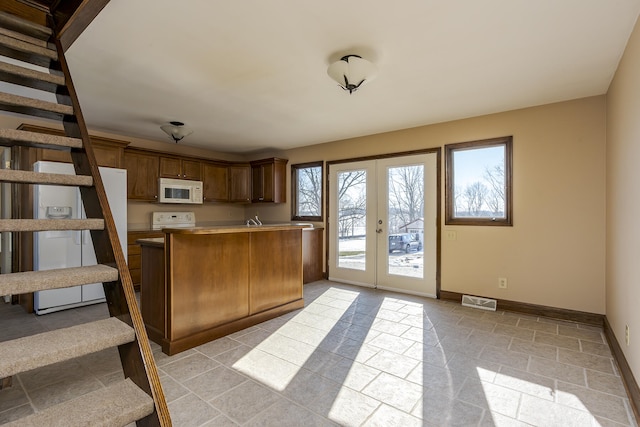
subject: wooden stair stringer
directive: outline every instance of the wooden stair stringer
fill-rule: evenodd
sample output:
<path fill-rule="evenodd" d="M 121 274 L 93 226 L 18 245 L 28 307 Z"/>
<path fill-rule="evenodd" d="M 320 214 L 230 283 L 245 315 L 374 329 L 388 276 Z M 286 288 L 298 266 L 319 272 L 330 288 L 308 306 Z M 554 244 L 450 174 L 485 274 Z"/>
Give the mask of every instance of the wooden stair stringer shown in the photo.
<path fill-rule="evenodd" d="M 76 175 L 92 175 L 94 182 L 94 187 L 81 187 L 80 190 L 87 217 L 92 218 L 104 217 L 106 238 L 94 238 L 93 241 L 98 263 L 116 266 L 119 272 L 119 282 L 104 283 L 104 288 L 111 316 L 117 317 L 135 329 L 136 339 L 132 342 L 118 347 L 124 372 L 135 384 L 152 397 L 155 404 L 155 411 L 146 419 L 140 422 L 151 425 L 171 426 L 171 419 L 144 323 L 137 301 L 129 269 L 118 236 L 116 226 L 110 211 L 104 186 L 100 174 L 94 151 L 77 95 L 60 40 L 56 38 L 55 43 L 60 59 L 51 66 L 61 66 L 59 70 L 66 78 L 66 92 L 56 94 L 60 102 L 70 100 L 74 111 L 74 116 L 65 116 L 63 123 L 66 135 L 73 138 L 80 138 L 83 142 L 83 150 L 72 150 L 71 155 L 75 168 Z"/>

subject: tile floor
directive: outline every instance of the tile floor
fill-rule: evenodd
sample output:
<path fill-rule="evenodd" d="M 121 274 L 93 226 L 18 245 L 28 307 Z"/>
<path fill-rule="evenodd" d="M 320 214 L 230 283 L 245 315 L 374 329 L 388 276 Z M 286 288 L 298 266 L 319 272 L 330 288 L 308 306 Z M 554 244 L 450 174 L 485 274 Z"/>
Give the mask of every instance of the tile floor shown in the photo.
<path fill-rule="evenodd" d="M 305 308 L 168 358 L 157 345 L 153 347 L 174 426 L 449 426 L 636 426 L 618 371 L 600 328 L 503 312 L 487 312 L 451 303 L 321 281 L 305 286 Z M 110 350 L 16 376 L 12 389 L 0 391 L 0 423 L 103 386 L 122 376 L 116 350 Z M 106 316 L 104 304 L 37 317 L 24 314 L 19 307 L 0 304 L 0 341 Z"/>

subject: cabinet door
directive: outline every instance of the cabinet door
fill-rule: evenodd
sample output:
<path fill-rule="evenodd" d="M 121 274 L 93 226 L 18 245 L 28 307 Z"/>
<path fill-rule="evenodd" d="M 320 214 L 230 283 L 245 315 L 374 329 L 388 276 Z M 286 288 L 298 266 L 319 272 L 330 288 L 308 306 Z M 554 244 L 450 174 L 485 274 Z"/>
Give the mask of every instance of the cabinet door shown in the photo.
<path fill-rule="evenodd" d="M 264 165 L 251 165 L 251 180 L 252 184 L 251 189 L 251 202 L 261 202 L 265 200 L 264 185 Z"/>
<path fill-rule="evenodd" d="M 286 203 L 286 176 L 287 178 L 286 168 L 287 160 L 281 159 L 275 159 L 273 166 L 272 173 L 273 175 L 271 179 L 272 185 L 272 201 L 275 203 Z"/>
<path fill-rule="evenodd" d="M 262 184 L 263 200 L 261 201 L 268 202 L 274 202 L 274 163 L 262 165 L 262 178 L 263 186 Z"/>
<path fill-rule="evenodd" d="M 101 166 L 115 168 L 121 168 L 122 148 L 115 148 L 111 146 L 103 145 L 99 143 L 92 141 L 92 145 L 98 166 Z M 48 161 L 68 163 L 72 163 L 70 152 L 66 151 L 45 149 L 37 149 L 37 153 L 36 156 L 38 161 Z"/>
<path fill-rule="evenodd" d="M 132 280 L 135 289 L 139 291 L 141 278 L 141 246 L 135 242 L 139 239 L 164 237 L 164 233 L 161 231 L 128 231 L 127 236 L 128 249 L 127 252 L 127 262 Z"/>
<path fill-rule="evenodd" d="M 190 160 L 183 159 L 181 163 L 182 163 L 182 178 L 190 180 L 194 180 L 198 181 L 202 180 L 202 176 L 201 167 L 202 163 L 200 161 Z"/>
<path fill-rule="evenodd" d="M 223 164 L 203 163 L 203 197 L 204 201 L 221 201 L 225 202 L 229 200 L 228 181 L 228 170 L 227 166 Z"/>
<path fill-rule="evenodd" d="M 127 170 L 127 194 L 129 199 L 155 201 L 158 197 L 158 181 L 159 157 L 156 155 L 137 153 L 125 152 L 125 167 Z"/>
<path fill-rule="evenodd" d="M 262 160 L 251 163 L 252 171 L 252 202 L 259 202 L 282 203 L 286 202 L 286 168 L 287 160 L 276 158 Z"/>
<path fill-rule="evenodd" d="M 121 150 L 116 150 L 112 148 L 108 147 L 104 147 L 97 144 L 93 144 L 94 152 L 98 165 L 101 166 L 115 168 L 121 168 L 121 158 L 122 154 Z"/>
<path fill-rule="evenodd" d="M 160 157 L 159 162 L 159 176 L 165 178 L 172 178 L 177 179 L 182 178 L 181 161 L 179 158 Z"/>
<path fill-rule="evenodd" d="M 251 167 L 248 165 L 235 165 L 229 166 L 229 200 L 232 202 L 249 202 L 251 197 L 250 187 L 251 181 Z"/>

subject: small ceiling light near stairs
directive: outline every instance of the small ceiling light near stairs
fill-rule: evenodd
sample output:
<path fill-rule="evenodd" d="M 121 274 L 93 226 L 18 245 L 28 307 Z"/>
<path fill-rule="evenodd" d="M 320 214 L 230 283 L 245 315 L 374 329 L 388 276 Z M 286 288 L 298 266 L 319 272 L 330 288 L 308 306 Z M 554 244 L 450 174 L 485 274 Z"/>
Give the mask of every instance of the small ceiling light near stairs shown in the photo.
<path fill-rule="evenodd" d="M 327 71 L 328 75 L 337 82 L 345 90 L 349 91 L 350 94 L 357 90 L 363 84 L 371 80 L 375 77 L 377 71 L 374 64 L 358 55 L 347 55 L 330 65 Z"/>
<path fill-rule="evenodd" d="M 168 123 L 160 126 L 160 128 L 172 138 L 176 143 L 192 133 L 194 131 L 190 129 L 182 122 L 176 121 L 171 121 Z"/>

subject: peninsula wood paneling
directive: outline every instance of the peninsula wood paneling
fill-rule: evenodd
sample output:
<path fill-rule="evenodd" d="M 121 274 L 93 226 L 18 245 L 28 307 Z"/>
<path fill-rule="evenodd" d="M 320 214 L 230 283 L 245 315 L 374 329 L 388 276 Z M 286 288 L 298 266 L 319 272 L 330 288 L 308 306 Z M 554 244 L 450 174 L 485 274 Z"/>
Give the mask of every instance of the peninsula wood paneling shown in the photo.
<path fill-rule="evenodd" d="M 171 230 L 163 239 L 142 239 L 136 242 L 142 246 L 142 270 L 141 299 L 143 316 L 150 338 L 162 346 L 163 352 L 172 355 L 305 306 L 302 296 L 302 227 L 290 226 L 268 227 L 220 227 Z"/>
<path fill-rule="evenodd" d="M 160 286 L 148 286 L 140 295 L 141 311 L 149 337 L 153 340 L 159 341 L 167 334 L 166 323 L 166 309 L 164 288 Z M 164 248 L 161 246 L 143 246 L 142 251 L 147 262 L 144 264 L 144 268 L 139 274 L 145 283 L 164 283 L 165 279 L 164 258 Z"/>
<path fill-rule="evenodd" d="M 254 314 L 292 300 L 302 298 L 302 240 L 302 229 L 286 231 L 251 233 L 250 276 L 250 313 Z"/>
<path fill-rule="evenodd" d="M 229 234 L 205 235 L 173 234 L 167 235 L 167 252 L 165 262 L 169 263 L 167 284 L 169 288 L 169 340 L 176 340 L 215 326 L 249 315 L 249 233 L 227 233 Z"/>

